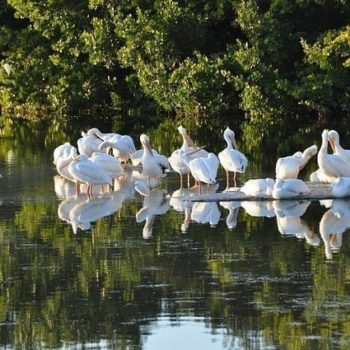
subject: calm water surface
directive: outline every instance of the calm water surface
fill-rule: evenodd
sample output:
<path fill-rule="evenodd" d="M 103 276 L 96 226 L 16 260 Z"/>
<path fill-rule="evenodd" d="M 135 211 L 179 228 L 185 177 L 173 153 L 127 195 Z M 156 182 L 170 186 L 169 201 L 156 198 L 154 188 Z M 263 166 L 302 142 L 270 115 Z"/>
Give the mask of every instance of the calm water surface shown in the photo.
<path fill-rule="evenodd" d="M 2 140 L 0 154 L 0 221 L 0 346 L 4 348 L 103 348 L 138 349 L 348 349 L 350 345 L 350 243 L 346 233 L 350 223 L 350 203 L 343 201 L 316 203 L 302 202 L 264 203 L 191 203 L 180 200 L 181 195 L 191 195 L 193 190 L 179 190 L 178 178 L 174 173 L 164 179 L 161 189 L 152 191 L 150 198 L 142 198 L 134 189 L 134 181 L 140 174 L 130 172 L 116 183 L 113 193 L 97 194 L 90 200 L 84 195 L 75 197 L 74 188 L 57 176 L 51 157 L 52 152 L 42 147 L 30 146 L 11 139 Z M 250 177 L 273 176 L 273 169 L 252 168 L 240 179 L 241 183 Z M 222 173 L 219 187 L 211 187 L 210 191 L 221 190 L 225 186 Z"/>

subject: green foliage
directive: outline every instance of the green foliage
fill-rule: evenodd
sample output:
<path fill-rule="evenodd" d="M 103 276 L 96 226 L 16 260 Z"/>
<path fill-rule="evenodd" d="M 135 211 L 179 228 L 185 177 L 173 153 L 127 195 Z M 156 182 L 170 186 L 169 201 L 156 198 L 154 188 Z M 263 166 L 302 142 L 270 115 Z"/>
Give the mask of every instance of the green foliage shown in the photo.
<path fill-rule="evenodd" d="M 13 109 L 21 116 L 37 112 L 46 113 L 105 115 L 106 119 L 111 118 L 118 129 L 134 129 L 135 124 L 147 128 L 154 126 L 166 117 L 188 120 L 192 118 L 197 125 L 214 125 L 224 121 L 239 123 L 245 122 L 258 130 L 272 131 L 292 121 L 309 118 L 310 124 L 316 119 L 312 116 L 336 115 L 345 116 L 350 107 L 348 86 L 350 61 L 349 52 L 349 32 L 350 2 L 343 0 L 319 0 L 297 1 L 275 0 L 237 0 L 184 1 L 166 0 L 135 0 L 128 2 L 98 0 L 58 1 L 8 0 L 0 4 L 0 65 L 11 67 L 10 74 L 0 68 L 0 103 L 2 110 Z"/>

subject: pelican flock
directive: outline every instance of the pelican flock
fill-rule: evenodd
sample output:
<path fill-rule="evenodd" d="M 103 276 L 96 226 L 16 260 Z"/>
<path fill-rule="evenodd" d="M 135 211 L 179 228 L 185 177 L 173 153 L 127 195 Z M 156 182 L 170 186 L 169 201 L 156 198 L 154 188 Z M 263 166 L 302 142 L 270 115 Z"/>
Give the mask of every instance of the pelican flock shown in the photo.
<path fill-rule="evenodd" d="M 223 139 L 226 143 L 226 148 L 216 154 L 195 143 L 183 126 L 178 126 L 177 131 L 182 139 L 182 144 L 168 156 L 164 155 L 152 146 L 150 136 L 142 133 L 139 138 L 140 149 L 136 149 L 134 140 L 129 136 L 110 132 L 105 133 L 96 128 L 83 132 L 76 145 L 66 142 L 56 148 L 53 153 L 53 161 L 60 176 L 55 176 L 55 190 L 60 197 L 65 199 L 59 209 L 59 217 L 73 225 L 73 231 L 89 229 L 91 221 L 110 214 L 119 209 L 126 198 L 133 198 L 136 192 L 144 198 L 144 205 L 136 215 L 136 222 L 146 221 L 142 234 L 145 239 L 151 238 L 156 215 L 163 215 L 170 207 L 179 212 L 183 212 L 185 217 L 181 227 L 182 232 L 186 232 L 191 222 L 195 222 L 215 226 L 219 223 L 220 213 L 217 202 L 204 203 L 188 201 L 188 198 L 201 194 L 209 196 L 215 194 L 219 186 L 218 176 L 220 164 L 226 175 L 226 191 L 240 191 L 248 200 L 232 202 L 220 202 L 221 206 L 229 211 L 226 221 L 227 228 L 234 229 L 237 225 L 240 206 L 251 216 L 276 217 L 280 234 L 295 234 L 296 237 L 305 239 L 310 245 L 317 245 L 323 240 L 326 247 L 326 256 L 330 257 L 334 236 L 329 235 L 329 221 L 341 222 L 342 226 L 339 232 L 350 226 L 350 222 L 342 218 L 349 215 L 350 209 L 344 203 L 338 204 L 338 200 L 330 201 L 328 213 L 320 224 L 321 240 L 307 226 L 300 218 L 310 202 L 288 201 L 312 193 L 309 184 L 298 178 L 301 170 L 309 164 L 315 155 L 317 159 L 318 169 L 310 175 L 310 182 L 330 183 L 331 194 L 335 199 L 350 196 L 350 151 L 341 146 L 339 134 L 334 130 L 323 130 L 321 138 L 321 146 L 311 145 L 300 151 L 277 159 L 274 171 L 275 178 L 249 179 L 240 187 L 236 187 L 236 173 L 244 174 L 249 165 L 248 157 L 238 149 L 234 131 L 227 127 L 223 132 Z M 179 175 L 180 188 L 173 193 L 170 200 L 159 188 L 163 179 L 174 173 Z M 234 187 L 230 187 L 230 172 L 234 181 Z M 183 176 L 187 176 L 187 188 L 184 184 Z M 334 151 L 329 154 L 328 145 Z"/>

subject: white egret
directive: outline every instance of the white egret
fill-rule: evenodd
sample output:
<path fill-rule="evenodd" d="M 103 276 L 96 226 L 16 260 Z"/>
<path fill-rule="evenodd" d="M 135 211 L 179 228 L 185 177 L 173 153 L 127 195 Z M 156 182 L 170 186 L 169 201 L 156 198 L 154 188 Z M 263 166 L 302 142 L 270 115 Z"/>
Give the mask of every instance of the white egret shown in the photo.
<path fill-rule="evenodd" d="M 317 154 L 317 147 L 318 146 L 314 145 L 305 149 L 303 153 L 299 152 L 295 153 L 294 155 L 281 158 L 278 159 L 276 163 L 276 179 L 295 179 L 298 177 L 300 170 L 302 170 L 313 156 Z"/>
<path fill-rule="evenodd" d="M 226 176 L 227 184 L 226 188 L 229 188 L 229 172 L 234 172 L 234 181 L 236 185 L 236 173 L 244 173 L 246 169 L 248 164 L 248 160 L 244 154 L 238 151 L 236 142 L 235 138 L 235 134 L 228 126 L 224 132 L 224 138 L 227 144 L 226 148 L 218 154 L 218 157 L 222 166 L 226 172 Z"/>

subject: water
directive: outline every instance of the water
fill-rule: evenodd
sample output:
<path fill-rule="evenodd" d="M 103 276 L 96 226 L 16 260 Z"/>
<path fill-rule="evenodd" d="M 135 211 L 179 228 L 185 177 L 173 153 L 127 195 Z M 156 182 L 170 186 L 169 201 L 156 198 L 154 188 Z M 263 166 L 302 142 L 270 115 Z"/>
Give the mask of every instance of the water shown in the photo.
<path fill-rule="evenodd" d="M 179 198 L 179 182 L 176 174 L 170 174 L 148 200 L 134 191 L 132 173 L 115 184 L 115 191 L 88 199 L 85 195 L 74 197 L 74 188 L 58 177 L 51 158 L 51 149 L 46 149 L 41 138 L 27 142 L 12 139 L 2 140 L 0 152 L 0 237 L 0 346 L 4 348 L 55 348 L 182 349 L 187 348 L 218 349 L 347 349 L 350 345 L 349 240 L 346 233 L 349 226 L 349 202 L 328 203 L 290 202 L 280 206 L 262 202 L 252 203 L 184 203 Z M 254 167 L 239 180 L 272 174 L 271 170 Z M 224 175 L 220 174 L 219 191 L 225 187 Z"/>

